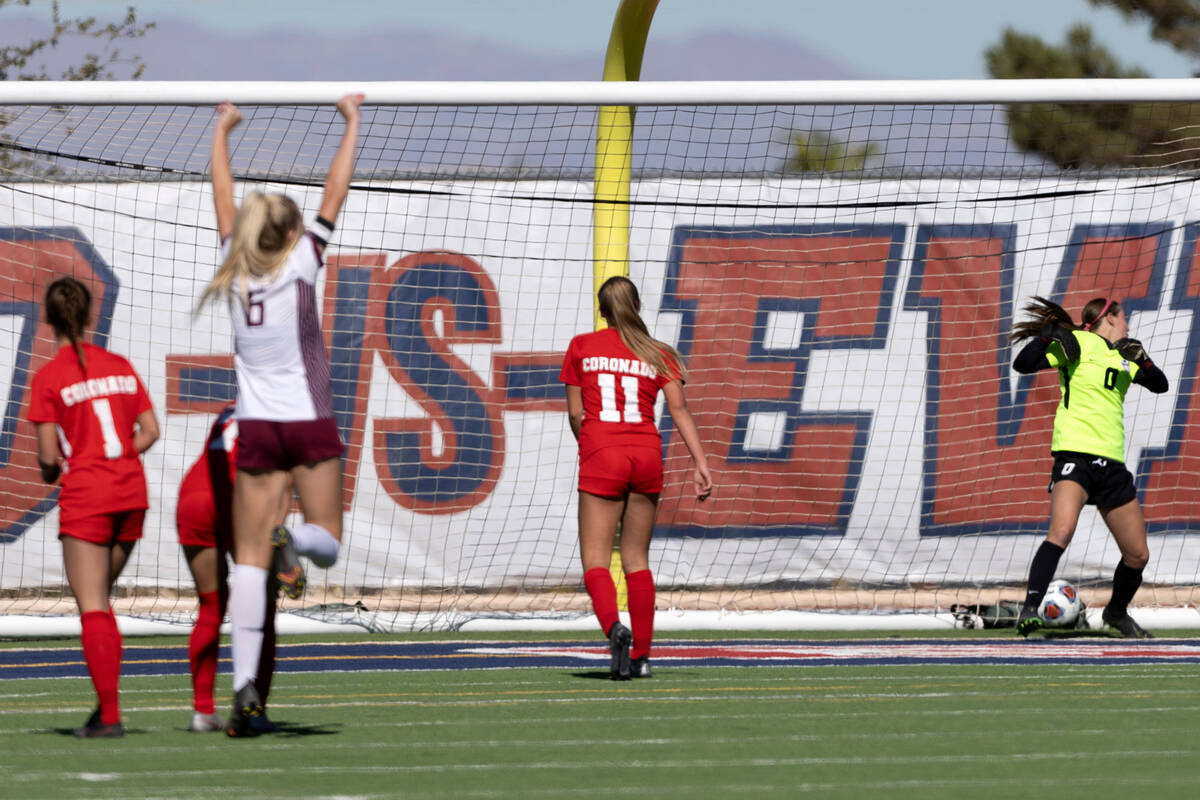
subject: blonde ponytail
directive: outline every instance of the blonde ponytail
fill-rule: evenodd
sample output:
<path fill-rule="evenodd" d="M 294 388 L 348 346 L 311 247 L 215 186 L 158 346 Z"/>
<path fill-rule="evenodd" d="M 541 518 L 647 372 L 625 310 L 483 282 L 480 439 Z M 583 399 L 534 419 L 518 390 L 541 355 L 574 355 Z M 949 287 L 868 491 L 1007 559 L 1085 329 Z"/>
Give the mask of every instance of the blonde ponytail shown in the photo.
<path fill-rule="evenodd" d="M 640 300 L 636 287 L 631 280 L 622 276 L 615 276 L 605 281 L 598 293 L 599 312 L 617 332 L 625 346 L 640 360 L 653 367 L 659 375 L 682 379 L 687 376 L 681 356 L 675 348 L 652 337 L 640 315 Z"/>
<path fill-rule="evenodd" d="M 246 196 L 234 220 L 228 255 L 202 294 L 198 306 L 198 310 L 216 297 L 232 295 L 236 281 L 245 303 L 249 303 L 245 286 L 247 278 L 260 278 L 270 276 L 283 264 L 303 233 L 303 222 L 301 213 L 294 201 L 284 195 L 253 192 Z"/>

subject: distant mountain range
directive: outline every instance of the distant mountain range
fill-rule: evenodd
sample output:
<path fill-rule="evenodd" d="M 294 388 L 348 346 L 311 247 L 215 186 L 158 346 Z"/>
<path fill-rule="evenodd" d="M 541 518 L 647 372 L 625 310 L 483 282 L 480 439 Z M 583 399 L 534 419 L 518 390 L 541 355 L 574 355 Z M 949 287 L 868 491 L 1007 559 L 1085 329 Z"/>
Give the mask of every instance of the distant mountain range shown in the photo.
<path fill-rule="evenodd" d="M 576 54 L 544 53 L 520 42 L 509 44 L 437 31 L 408 28 L 382 28 L 354 34 L 313 32 L 299 27 L 283 27 L 272 33 L 231 34 L 166 17 L 143 38 L 120 43 L 121 55 L 143 59 L 145 80 L 296 80 L 363 81 L 488 80 L 596 80 L 601 77 L 608 30 L 598 31 L 594 49 Z M 837 107 L 838 116 L 831 119 L 825 109 L 744 110 L 706 141 L 686 141 L 682 157 L 672 152 L 643 164 L 650 171 L 708 172 L 714 170 L 754 171 L 778 169 L 787 155 L 790 131 L 819 130 L 832 131 L 835 138 L 874 143 L 876 155 L 871 166 L 904 171 L 1040 169 L 1045 162 L 1016 151 L 1009 142 L 1003 109 L 980 107 Z M 680 39 L 656 38 L 652 28 L 644 59 L 642 80 L 832 80 L 857 78 L 851 66 L 783 37 L 717 30 Z M 46 33 L 42 18 L 5 12 L 0 44 L 23 42 Z M 51 75 L 82 59 L 83 45 L 74 42 L 45 61 Z M 591 138 L 584 132 L 583 142 L 574 142 L 558 163 L 562 169 L 587 169 L 591 159 L 581 147 Z M 510 167 L 526 157 L 503 143 L 492 143 L 503 155 L 480 157 L 479 166 Z M 639 116 L 639 136 L 644 136 L 647 118 Z M 913 145 L 924 139 L 933 150 Z M 472 139 L 485 133 L 472 130 Z"/>
<path fill-rule="evenodd" d="M 589 80 L 600 79 L 609 31 L 599 30 L 593 50 L 573 56 L 542 52 L 518 42 L 507 44 L 437 31 L 411 28 L 378 28 L 365 33 L 320 33 L 296 27 L 282 27 L 275 33 L 232 34 L 168 18 L 151 20 L 157 25 L 143 38 L 120 43 L 122 54 L 140 56 L 146 65 L 144 80 Z M 643 80 L 676 80 L 841 79 L 856 77 L 850 66 L 781 37 L 714 31 L 680 39 L 657 38 L 652 29 L 643 64 Z M 0 45 L 21 42 L 46 34 L 44 18 L 7 11 Z M 79 58 L 79 49 L 47 60 L 52 72 Z M 329 10 L 336 13 L 336 1 Z"/>

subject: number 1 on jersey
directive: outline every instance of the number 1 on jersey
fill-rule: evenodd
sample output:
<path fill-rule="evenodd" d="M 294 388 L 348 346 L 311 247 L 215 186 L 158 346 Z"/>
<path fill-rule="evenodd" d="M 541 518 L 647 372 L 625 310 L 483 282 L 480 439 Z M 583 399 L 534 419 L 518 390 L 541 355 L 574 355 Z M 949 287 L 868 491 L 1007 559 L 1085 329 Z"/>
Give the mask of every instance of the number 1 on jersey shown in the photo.
<path fill-rule="evenodd" d="M 638 380 L 635 376 L 622 375 L 620 382 L 623 404 L 623 411 L 618 409 L 616 394 L 616 375 L 609 373 L 598 373 L 596 377 L 601 391 L 601 410 L 598 418 L 604 422 L 614 422 L 639 423 L 642 419 L 638 405 Z"/>
<path fill-rule="evenodd" d="M 94 398 L 89 402 L 100 425 L 103 441 L 105 458 L 113 460 L 120 458 L 124 452 L 123 444 L 117 432 L 110 404 L 107 398 Z"/>

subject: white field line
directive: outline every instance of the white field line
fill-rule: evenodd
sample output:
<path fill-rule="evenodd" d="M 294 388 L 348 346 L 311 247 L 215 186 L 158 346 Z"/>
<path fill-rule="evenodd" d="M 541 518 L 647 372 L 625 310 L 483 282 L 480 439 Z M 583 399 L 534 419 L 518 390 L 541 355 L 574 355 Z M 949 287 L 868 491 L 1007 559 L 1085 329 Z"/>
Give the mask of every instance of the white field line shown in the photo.
<path fill-rule="evenodd" d="M 923 740 L 940 740 L 951 737 L 957 742 L 977 738 L 994 741 L 996 730 L 975 733 L 929 731 L 923 732 L 871 732 L 835 734 L 799 734 L 716 737 L 700 734 L 694 737 L 648 738 L 633 741 L 628 738 L 606 739 L 556 739 L 551 742 L 541 739 L 496 739 L 490 738 L 438 739 L 437 748 L 458 749 L 544 748 L 551 747 L 575 748 L 618 747 L 644 748 L 690 746 L 698 743 L 716 746 L 729 745 L 736 746 L 754 742 L 831 743 L 864 743 L 913 742 Z M 321 745 L 321 753 L 338 751 L 363 752 L 372 750 L 393 751 L 404 743 L 381 742 Z M 198 744 L 163 746 L 139 746 L 139 753 L 162 755 L 196 753 Z M 260 740 L 255 748 L 256 752 L 291 751 L 295 749 L 295 742 L 264 742 Z M 1088 736 L 1111 736 L 1110 728 L 1072 729 L 1072 737 L 1078 739 Z M 1179 728 L 1138 729 L 1138 736 L 1179 734 Z M 41 749 L 42 755 L 78 753 L 77 747 Z M 393 725 L 377 724 L 355 727 L 361 729 L 398 727 Z M 207 737 L 208 744 L 223 741 L 220 736 Z M 1195 755 L 1200 751 L 1189 749 L 1188 754 Z"/>
<path fill-rule="evenodd" d="M 156 778 L 174 780 L 190 777 L 203 780 L 210 779 L 214 774 L 235 776 L 276 774 L 289 776 L 335 774 L 345 771 L 377 775 L 482 772 L 516 772 L 546 770 L 573 771 L 609 766 L 623 770 L 698 769 L 746 769 L 792 767 L 827 767 L 935 765 L 979 764 L 979 755 L 974 753 L 956 754 L 914 754 L 910 756 L 866 755 L 831 757 L 745 758 L 715 759 L 700 757 L 693 759 L 635 759 L 553 760 L 518 762 L 508 759 L 492 762 L 475 761 L 450 764 L 345 765 L 320 765 L 275 767 L 260 765 L 245 768 L 182 770 L 148 770 L 132 772 L 73 773 L 80 781 L 152 780 Z M 1067 752 L 1036 751 L 1006 754 L 1010 761 L 1065 763 L 1075 761 L 1093 762 L 1098 759 L 1120 759 L 1139 758 L 1145 766 L 1157 760 L 1196 756 L 1196 750 L 1124 749 L 1107 751 Z M 27 771 L 5 778 L 13 782 L 28 782 L 73 774 L 55 770 Z"/>
<path fill-rule="evenodd" d="M 799 687 L 787 695 L 771 692 L 695 692 L 696 687 L 689 686 L 690 693 L 656 692 L 644 695 L 599 693 L 570 697 L 541 685 L 529 691 L 544 697 L 496 697 L 459 699 L 463 691 L 432 692 L 353 693 L 366 699 L 330 700 L 329 694 L 305 695 L 292 694 L 287 702 L 272 700 L 271 709 L 396 708 L 475 707 L 497 707 L 538 704 L 555 705 L 608 703 L 619 702 L 622 706 L 688 704 L 716 701 L 761 702 L 769 703 L 826 701 L 918 700 L 967 697 L 1011 700 L 1022 697 L 1044 698 L 1046 688 L 1054 688 L 1059 697 L 1084 697 L 1089 699 L 1193 697 L 1198 694 L 1194 686 L 1175 689 L 1137 687 L 1112 689 L 1058 682 L 1041 684 L 1037 690 L 886 692 L 815 692 Z M 0 703 L 12 704 L 16 707 L 0 708 L 0 716 L 34 713 L 88 713 L 95 706 L 89 701 L 84 705 L 66 705 L 56 702 L 41 706 L 24 704 L 28 699 L 56 697 L 51 693 L 40 692 L 33 695 L 16 694 L 0 695 Z M 179 705 L 129 705 L 128 700 L 139 693 L 160 696 L 165 692 L 152 690 L 122 691 L 124 713 L 177 711 L 190 710 L 190 692 L 181 688 Z M 906 709 L 895 713 L 907 715 L 954 713 L 960 712 Z M 1076 714 L 1105 713 L 1103 708 L 1077 709 Z M 983 709 L 966 709 L 960 713 L 1001 713 Z M 860 712 L 870 716 L 885 715 L 890 712 L 882 711 Z M 791 716 L 805 716 L 813 712 L 792 710 Z M 1044 713 L 1044 702 L 1030 708 Z M 1008 707 L 1002 713 L 1019 713 L 1020 709 Z M 1175 705 L 1165 710 L 1177 710 L 1186 707 Z M 509 687 L 505 693 L 521 694 Z M 1141 713 L 1146 706 L 1139 706 L 1134 712 Z"/>

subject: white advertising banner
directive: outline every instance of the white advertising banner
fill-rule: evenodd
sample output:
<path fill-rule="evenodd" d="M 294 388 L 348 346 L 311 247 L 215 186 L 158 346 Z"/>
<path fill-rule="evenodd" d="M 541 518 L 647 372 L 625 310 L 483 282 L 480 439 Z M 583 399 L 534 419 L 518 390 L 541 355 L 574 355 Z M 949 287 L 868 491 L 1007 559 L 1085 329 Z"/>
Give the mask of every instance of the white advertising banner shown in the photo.
<path fill-rule="evenodd" d="M 688 359 L 688 402 L 707 444 L 718 488 L 703 505 L 687 495 L 688 457 L 668 418 L 662 421 L 667 473 L 651 562 L 660 586 L 1021 583 L 1048 523 L 1049 438 L 1059 387 L 1053 370 L 1031 379 L 1013 374 L 1008 334 L 1032 295 L 1054 298 L 1075 315 L 1093 297 L 1115 298 L 1172 386 L 1159 396 L 1134 385 L 1126 403 L 1126 462 L 1137 483 L 1151 537 L 1148 581 L 1195 583 L 1200 565 L 1200 419 L 1194 384 L 1200 361 L 1200 208 L 1190 182 L 1018 180 L 821 182 L 651 180 L 634 186 L 629 263 L 651 333 L 678 346 Z M 317 295 L 332 364 L 337 418 L 345 441 L 345 540 L 340 563 L 312 579 L 349 587 L 543 587 L 577 583 L 576 456 L 557 375 L 569 339 L 593 326 L 590 185 L 556 182 L 465 184 L 382 183 L 352 194 L 331 243 Z M 62 583 L 53 488 L 40 483 L 27 411 L 29 380 L 54 349 L 40 310 L 46 284 L 62 273 L 85 278 L 96 294 L 96 342 L 130 358 L 148 386 L 162 425 L 162 438 L 144 458 L 151 496 L 144 537 L 122 582 L 173 587 L 189 585 L 173 519 L 179 482 L 200 451 L 215 413 L 232 399 L 232 340 L 226 307 L 195 307 L 218 259 L 209 189 L 204 183 L 13 184 L 0 194 L 0 316 L 11 345 L 0 350 L 6 413 L 0 446 L 0 590 Z M 1103 579 L 1120 557 L 1098 514 L 1088 509 L 1059 572 L 1074 579 Z M 293 195 L 311 213 L 320 199 L 312 189 Z"/>

